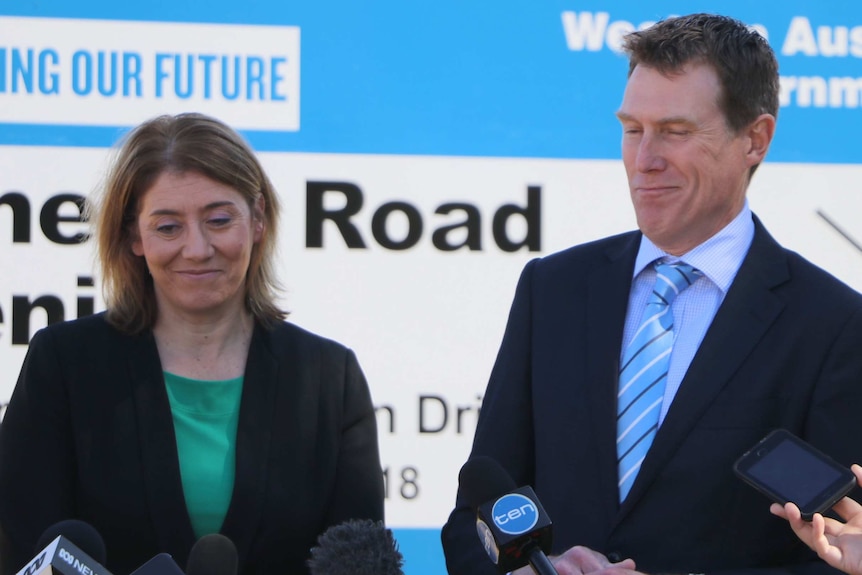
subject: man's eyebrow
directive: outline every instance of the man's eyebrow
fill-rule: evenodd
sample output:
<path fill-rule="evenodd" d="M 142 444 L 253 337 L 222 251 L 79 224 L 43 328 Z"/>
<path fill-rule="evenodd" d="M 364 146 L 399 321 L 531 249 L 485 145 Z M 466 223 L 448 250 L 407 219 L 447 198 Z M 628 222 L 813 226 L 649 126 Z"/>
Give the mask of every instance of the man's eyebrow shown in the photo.
<path fill-rule="evenodd" d="M 683 116 L 669 116 L 671 117 L 662 118 L 657 121 L 658 125 L 681 124 L 691 125 L 695 122 L 688 118 Z M 621 111 L 614 113 L 620 121 L 626 121 L 639 122 L 636 118 L 631 115 Z"/>

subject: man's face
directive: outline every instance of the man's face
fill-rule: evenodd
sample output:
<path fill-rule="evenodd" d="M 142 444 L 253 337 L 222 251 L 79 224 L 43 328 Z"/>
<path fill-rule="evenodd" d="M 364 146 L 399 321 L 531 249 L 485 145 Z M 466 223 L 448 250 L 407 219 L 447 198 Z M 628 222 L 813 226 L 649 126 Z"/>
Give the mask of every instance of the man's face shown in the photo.
<path fill-rule="evenodd" d="M 736 134 L 731 133 L 718 103 L 721 87 L 713 67 L 703 64 L 687 64 L 678 75 L 666 76 L 653 68 L 638 65 L 631 74 L 617 115 L 622 125 L 622 155 L 639 228 L 656 245 L 668 253 L 682 255 L 711 237 L 732 220 L 743 207 L 750 167 L 763 157 L 754 158 L 748 129 Z"/>

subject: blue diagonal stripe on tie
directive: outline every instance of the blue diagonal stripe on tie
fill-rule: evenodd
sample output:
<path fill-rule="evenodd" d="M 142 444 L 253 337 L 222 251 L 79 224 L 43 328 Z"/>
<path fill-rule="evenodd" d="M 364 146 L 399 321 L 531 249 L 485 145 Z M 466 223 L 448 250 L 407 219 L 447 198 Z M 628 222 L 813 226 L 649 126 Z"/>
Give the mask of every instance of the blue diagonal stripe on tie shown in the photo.
<path fill-rule="evenodd" d="M 678 294 L 689 286 L 702 274 L 687 264 L 678 262 L 674 264 L 657 264 L 655 285 L 644 310 L 640 324 L 625 351 L 621 365 L 617 406 L 617 445 L 620 500 L 625 500 L 657 431 L 673 340 L 673 316 L 670 306 Z"/>

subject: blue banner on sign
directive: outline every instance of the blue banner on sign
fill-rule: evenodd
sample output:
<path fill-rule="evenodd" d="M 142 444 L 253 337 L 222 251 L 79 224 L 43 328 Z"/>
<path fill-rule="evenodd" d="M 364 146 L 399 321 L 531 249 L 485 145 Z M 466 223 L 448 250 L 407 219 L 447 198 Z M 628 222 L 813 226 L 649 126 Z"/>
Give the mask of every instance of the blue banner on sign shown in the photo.
<path fill-rule="evenodd" d="M 403 570 L 405 575 L 442 575 L 446 573 L 445 561 L 442 550 L 439 529 L 393 529 L 393 534 L 398 544 L 400 550 L 405 559 Z"/>
<path fill-rule="evenodd" d="M 358 4 L 349 2 L 287 3 L 268 1 L 241 3 L 219 0 L 149 4 L 83 0 L 75 3 L 49 0 L 36 4 L 22 3 L 0 7 L 4 15 L 40 17 L 279 26 L 295 26 L 301 30 L 301 128 L 297 131 L 243 130 L 257 149 L 267 151 L 605 159 L 619 158 L 619 127 L 614 115 L 625 84 L 627 60 L 614 49 L 623 33 L 671 14 L 715 9 L 715 2 L 611 2 L 529 2 L 525 0 L 462 3 L 446 0 L 428 5 L 388 1 Z M 849 0 L 813 4 L 799 0 L 775 4 L 730 5 L 726 13 L 763 29 L 779 55 L 784 91 L 777 136 L 770 154 L 770 161 L 862 163 L 862 150 L 854 140 L 862 119 L 862 4 Z M 71 122 L 60 125 L 0 123 L 0 144 L 110 146 L 124 125 L 96 128 Z M 6 48 L 0 74 L 10 75 L 12 46 Z"/>

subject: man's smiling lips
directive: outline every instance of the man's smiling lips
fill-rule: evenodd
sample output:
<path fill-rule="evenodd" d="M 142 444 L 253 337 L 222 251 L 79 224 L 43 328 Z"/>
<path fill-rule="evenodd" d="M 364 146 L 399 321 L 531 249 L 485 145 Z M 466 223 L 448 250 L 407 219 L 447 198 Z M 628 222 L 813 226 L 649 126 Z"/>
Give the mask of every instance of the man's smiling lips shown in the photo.
<path fill-rule="evenodd" d="M 666 185 L 636 185 L 634 188 L 634 192 L 641 195 L 659 195 L 671 192 L 677 190 L 678 186 Z"/>

